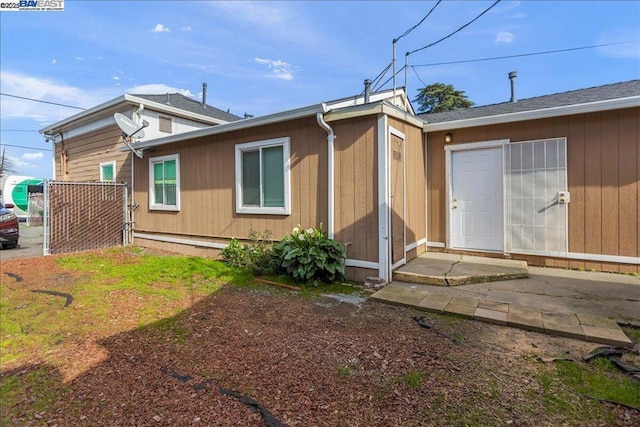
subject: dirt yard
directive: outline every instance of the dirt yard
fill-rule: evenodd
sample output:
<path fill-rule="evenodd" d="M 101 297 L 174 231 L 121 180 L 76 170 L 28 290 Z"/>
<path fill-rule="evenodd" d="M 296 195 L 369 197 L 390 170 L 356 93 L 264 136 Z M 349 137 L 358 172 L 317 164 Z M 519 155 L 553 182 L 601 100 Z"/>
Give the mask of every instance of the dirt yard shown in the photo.
<path fill-rule="evenodd" d="M 77 283 L 91 279 L 84 273 L 61 267 L 54 256 L 34 259 L 2 262 L 0 271 L 3 317 L 39 303 L 58 310 L 61 324 L 73 316 L 76 329 L 48 333 L 55 338 L 47 352 L 25 345 L 18 357 L 6 362 L 6 345 L 18 334 L 37 334 L 25 324 L 22 331 L 3 331 L 1 378 L 2 394 L 1 425 L 89 425 L 346 426 L 504 425 L 640 425 L 640 412 L 616 405 L 602 404 L 577 393 L 558 379 L 555 363 L 540 361 L 538 356 L 580 359 L 596 345 L 451 317 L 430 315 L 374 302 L 348 303 L 331 298 L 268 287 L 227 285 L 208 295 L 172 303 L 166 310 L 177 315 L 141 325 L 146 295 L 120 288 L 112 290 L 108 299 L 92 302 L 73 292 Z M 83 314 L 89 304 L 102 305 L 107 311 L 102 325 Z M 424 315 L 433 328 L 421 328 L 412 317 Z M 62 295 L 34 293 L 47 288 Z M 23 298 L 25 307 L 15 304 L 16 298 Z M 74 297 L 67 305 L 66 293 Z"/>

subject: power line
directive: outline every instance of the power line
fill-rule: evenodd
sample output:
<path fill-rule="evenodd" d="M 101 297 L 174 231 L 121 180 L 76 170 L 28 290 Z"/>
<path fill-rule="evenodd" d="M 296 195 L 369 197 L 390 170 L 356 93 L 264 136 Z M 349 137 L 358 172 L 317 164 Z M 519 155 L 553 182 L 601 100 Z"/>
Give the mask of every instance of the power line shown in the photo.
<path fill-rule="evenodd" d="M 8 147 L 13 147 L 17 148 L 30 149 L 42 151 L 47 151 L 51 152 L 53 150 L 39 147 L 30 147 L 14 145 L 2 143 L 1 146 Z"/>
<path fill-rule="evenodd" d="M 86 110 L 84 108 L 53 102 L 41 100 L 25 97 L 9 94 L 4 93 L 0 93 L 0 95 L 15 98 L 36 102 L 42 103 L 70 108 L 82 110 Z"/>
<path fill-rule="evenodd" d="M 424 64 L 412 65 L 411 68 L 420 67 L 425 67 L 443 65 L 448 65 L 465 63 L 478 62 L 511 58 L 531 56 L 564 52 L 574 51 L 608 46 L 632 43 L 637 43 L 637 41 L 630 41 L 628 42 L 624 42 L 603 44 L 570 48 L 536 52 L 503 56 L 484 58 L 466 60 L 462 60 L 445 62 Z"/>
<path fill-rule="evenodd" d="M 405 31 L 405 32 L 394 40 L 394 41 L 398 41 L 402 38 L 406 36 L 423 23 L 441 2 L 443 0 L 438 0 L 437 2 L 429 12 L 415 25 L 409 29 Z"/>
<path fill-rule="evenodd" d="M 489 11 L 498 4 L 502 0 L 496 0 L 494 3 L 473 19 L 459 28 L 453 32 L 442 38 L 432 43 L 407 53 L 407 55 L 415 53 L 433 46 L 443 41 L 459 32 L 477 20 Z"/>

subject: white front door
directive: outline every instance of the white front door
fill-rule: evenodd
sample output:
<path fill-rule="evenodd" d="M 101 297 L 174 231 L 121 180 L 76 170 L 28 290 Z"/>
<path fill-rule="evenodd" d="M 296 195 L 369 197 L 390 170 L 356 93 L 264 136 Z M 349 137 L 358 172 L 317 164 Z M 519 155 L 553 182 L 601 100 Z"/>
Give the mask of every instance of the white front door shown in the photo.
<path fill-rule="evenodd" d="M 450 244 L 451 248 L 464 249 L 498 251 L 503 251 L 503 185 L 502 148 L 486 148 L 451 152 L 451 174 L 450 219 Z"/>

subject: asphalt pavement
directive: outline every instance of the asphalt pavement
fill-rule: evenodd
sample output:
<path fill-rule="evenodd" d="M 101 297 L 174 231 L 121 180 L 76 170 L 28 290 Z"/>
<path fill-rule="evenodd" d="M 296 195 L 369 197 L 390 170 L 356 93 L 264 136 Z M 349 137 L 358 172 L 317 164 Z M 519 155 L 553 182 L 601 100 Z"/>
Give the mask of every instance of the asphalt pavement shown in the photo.
<path fill-rule="evenodd" d="M 43 226 L 34 226 L 28 227 L 21 223 L 20 228 L 20 236 L 17 248 L 11 249 L 0 249 L 0 262 L 16 259 L 37 257 L 43 255 Z"/>

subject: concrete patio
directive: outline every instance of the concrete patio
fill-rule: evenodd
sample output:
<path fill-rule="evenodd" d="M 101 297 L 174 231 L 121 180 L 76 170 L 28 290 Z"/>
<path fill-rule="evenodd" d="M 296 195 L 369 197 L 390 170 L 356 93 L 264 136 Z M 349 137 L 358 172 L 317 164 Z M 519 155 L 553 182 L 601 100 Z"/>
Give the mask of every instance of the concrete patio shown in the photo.
<path fill-rule="evenodd" d="M 430 312 L 459 315 L 467 318 L 539 332 L 605 344 L 630 347 L 634 344 L 625 334 L 617 322 L 628 322 L 640 325 L 640 278 L 629 275 L 528 267 L 528 278 L 524 278 L 478 283 L 472 280 L 471 284 L 451 285 L 431 285 L 395 280 L 371 296 L 374 300 L 407 306 Z M 486 277 L 488 269 L 500 276 L 500 268 L 511 269 L 510 265 L 496 266 L 495 260 L 489 258 L 487 263 L 466 263 L 464 275 L 472 277 L 477 270 L 477 277 Z M 435 257 L 434 270 L 442 267 L 442 260 Z M 426 261 L 422 256 L 419 268 L 423 269 Z"/>

